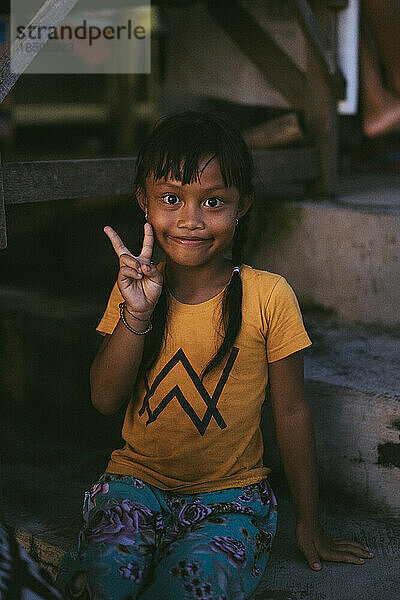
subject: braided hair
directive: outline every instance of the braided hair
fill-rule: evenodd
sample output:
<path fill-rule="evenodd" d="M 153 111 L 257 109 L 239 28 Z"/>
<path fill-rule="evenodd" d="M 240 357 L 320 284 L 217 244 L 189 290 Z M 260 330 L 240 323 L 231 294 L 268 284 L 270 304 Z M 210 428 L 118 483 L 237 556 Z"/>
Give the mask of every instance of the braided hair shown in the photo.
<path fill-rule="evenodd" d="M 253 188 L 254 166 L 252 156 L 238 128 L 222 114 L 212 112 L 187 111 L 160 118 L 138 153 L 134 189 L 136 194 L 139 190 L 145 194 L 146 178 L 151 174 L 157 179 L 166 179 L 170 176 L 183 184 L 190 183 L 199 178 L 198 168 L 202 159 L 210 155 L 218 159 L 221 173 L 226 187 L 235 186 L 239 190 L 240 198 L 247 196 L 253 198 L 254 192 Z M 222 302 L 221 326 L 224 332 L 224 338 L 217 352 L 203 370 L 201 376 L 201 382 L 205 375 L 218 366 L 233 346 L 241 327 L 242 319 L 242 282 L 239 271 L 234 270 L 230 282 L 224 291 Z M 157 360 L 168 333 L 169 296 L 165 284 L 152 315 L 153 328 L 146 337 L 139 373 L 150 370 Z M 240 219 L 235 229 L 232 247 L 232 263 L 240 267 L 247 238 L 248 226 L 252 206 Z M 145 222 L 143 217 L 142 231 Z"/>

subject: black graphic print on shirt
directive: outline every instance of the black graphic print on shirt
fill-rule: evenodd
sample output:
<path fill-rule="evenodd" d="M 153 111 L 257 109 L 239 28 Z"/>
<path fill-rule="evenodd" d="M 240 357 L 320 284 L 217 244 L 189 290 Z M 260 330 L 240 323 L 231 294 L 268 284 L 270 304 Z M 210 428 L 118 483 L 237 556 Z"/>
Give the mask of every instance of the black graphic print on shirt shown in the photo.
<path fill-rule="evenodd" d="M 155 378 L 150 389 L 146 375 L 144 377 L 146 392 L 139 414 L 141 417 L 146 409 L 148 416 L 146 426 L 157 420 L 159 415 L 175 397 L 182 408 L 190 418 L 202 436 L 203 436 L 213 416 L 220 429 L 224 429 L 227 426 L 221 414 L 217 408 L 217 404 L 228 378 L 238 354 L 239 348 L 233 346 L 228 359 L 211 397 L 205 388 L 199 377 L 181 347 L 170 360 L 165 365 Z M 181 363 L 202 398 L 207 405 L 207 409 L 202 419 L 200 419 L 184 395 L 178 384 L 173 387 L 164 397 L 154 411 L 151 411 L 149 401 L 154 394 L 161 382 L 173 369 L 180 361 Z"/>

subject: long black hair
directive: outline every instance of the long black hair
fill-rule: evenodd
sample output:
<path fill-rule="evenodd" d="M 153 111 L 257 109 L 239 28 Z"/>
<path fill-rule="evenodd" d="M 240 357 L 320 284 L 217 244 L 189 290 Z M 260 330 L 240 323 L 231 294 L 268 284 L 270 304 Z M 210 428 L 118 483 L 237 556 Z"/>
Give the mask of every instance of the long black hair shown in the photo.
<path fill-rule="evenodd" d="M 254 167 L 252 156 L 238 128 L 222 114 L 210 112 L 186 111 L 159 119 L 138 153 L 134 186 L 135 193 L 140 191 L 145 195 L 146 190 L 145 185 L 147 176 L 153 174 L 155 179 L 166 179 L 170 176 L 184 185 L 199 179 L 199 165 L 203 159 L 211 155 L 217 158 L 225 185 L 237 187 L 241 198 L 254 195 L 253 185 Z M 224 338 L 218 350 L 202 372 L 201 381 L 207 373 L 219 365 L 232 347 L 240 330 L 242 319 L 242 283 L 239 271 L 234 271 L 229 284 L 225 289 L 222 302 L 221 326 L 224 332 Z M 165 284 L 152 316 L 153 328 L 146 337 L 140 371 L 147 371 L 154 365 L 166 340 L 168 328 L 169 296 Z M 232 263 L 240 267 L 247 238 L 248 224 L 252 206 L 240 219 L 235 229 L 232 247 Z"/>

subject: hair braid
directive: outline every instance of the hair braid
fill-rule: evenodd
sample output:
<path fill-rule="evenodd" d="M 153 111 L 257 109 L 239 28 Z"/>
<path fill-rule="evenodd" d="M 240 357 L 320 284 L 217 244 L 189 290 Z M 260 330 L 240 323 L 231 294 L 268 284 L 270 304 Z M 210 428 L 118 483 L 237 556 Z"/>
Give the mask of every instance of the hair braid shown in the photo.
<path fill-rule="evenodd" d="M 215 355 L 202 372 L 201 381 L 208 372 L 220 364 L 228 352 L 232 347 L 240 331 L 242 320 L 242 302 L 243 290 L 241 277 L 239 272 L 234 271 L 229 284 L 225 290 L 223 297 L 222 323 L 225 331 L 225 337 L 220 347 Z M 241 266 L 243 252 L 247 241 L 248 227 L 252 205 L 251 205 L 246 214 L 240 219 L 236 228 L 232 246 L 232 259 L 234 266 Z"/>

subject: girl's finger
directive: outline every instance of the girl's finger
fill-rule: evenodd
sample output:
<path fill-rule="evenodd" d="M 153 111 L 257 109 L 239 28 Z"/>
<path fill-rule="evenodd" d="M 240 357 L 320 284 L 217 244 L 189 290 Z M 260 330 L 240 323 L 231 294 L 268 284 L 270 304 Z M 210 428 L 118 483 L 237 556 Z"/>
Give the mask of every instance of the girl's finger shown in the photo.
<path fill-rule="evenodd" d="M 303 549 L 303 552 L 309 565 L 311 569 L 319 571 L 322 567 L 320 559 L 318 553 L 315 548 L 314 546 L 313 548 L 309 549 Z"/>
<path fill-rule="evenodd" d="M 122 254 L 120 257 L 120 266 L 128 266 L 134 268 L 140 272 L 142 266 L 140 262 L 133 256 L 132 255 Z"/>
<path fill-rule="evenodd" d="M 340 544 L 336 544 L 337 549 L 341 551 L 344 551 L 353 553 L 358 556 L 361 556 L 366 558 L 370 558 L 374 555 L 373 554 L 371 555 L 369 551 L 367 551 L 364 547 L 359 544 L 352 544 L 338 543 Z"/>
<path fill-rule="evenodd" d="M 151 224 L 146 222 L 144 225 L 144 238 L 143 243 L 142 250 L 139 256 L 144 259 L 149 263 L 152 257 L 154 241 L 153 230 Z"/>
<path fill-rule="evenodd" d="M 349 546 L 353 546 L 356 548 L 360 548 L 360 550 L 363 550 L 368 553 L 373 555 L 374 553 L 369 551 L 371 550 L 364 544 L 360 544 L 360 542 L 355 542 L 351 540 L 344 538 L 331 538 L 333 542 L 340 546 L 343 544 L 345 544 Z"/>
<path fill-rule="evenodd" d="M 345 544 L 346 545 L 350 545 L 363 550 L 367 550 L 367 547 L 363 544 L 348 539 L 338 538 L 332 538 L 332 542 L 333 540 L 337 545 L 341 545 Z"/>
<path fill-rule="evenodd" d="M 143 278 L 143 274 L 137 270 L 131 267 L 125 266 L 124 266 L 120 268 L 120 273 L 125 277 L 138 279 L 142 279 Z"/>
<path fill-rule="evenodd" d="M 131 252 L 126 248 L 121 239 L 118 235 L 110 226 L 105 226 L 103 230 L 109 238 L 117 255 L 120 258 L 122 254 L 126 254 L 130 256 L 133 256 Z"/>
<path fill-rule="evenodd" d="M 364 564 L 366 560 L 350 552 L 341 551 L 335 550 L 332 548 L 321 553 L 322 557 L 326 560 L 330 561 L 339 562 L 343 562 L 355 564 Z"/>
<path fill-rule="evenodd" d="M 146 277 L 151 281 L 152 281 L 158 285 L 160 285 L 159 278 L 159 274 L 157 269 L 155 265 L 153 264 L 148 265 L 146 264 L 142 264 L 141 268 L 144 275 Z"/>

